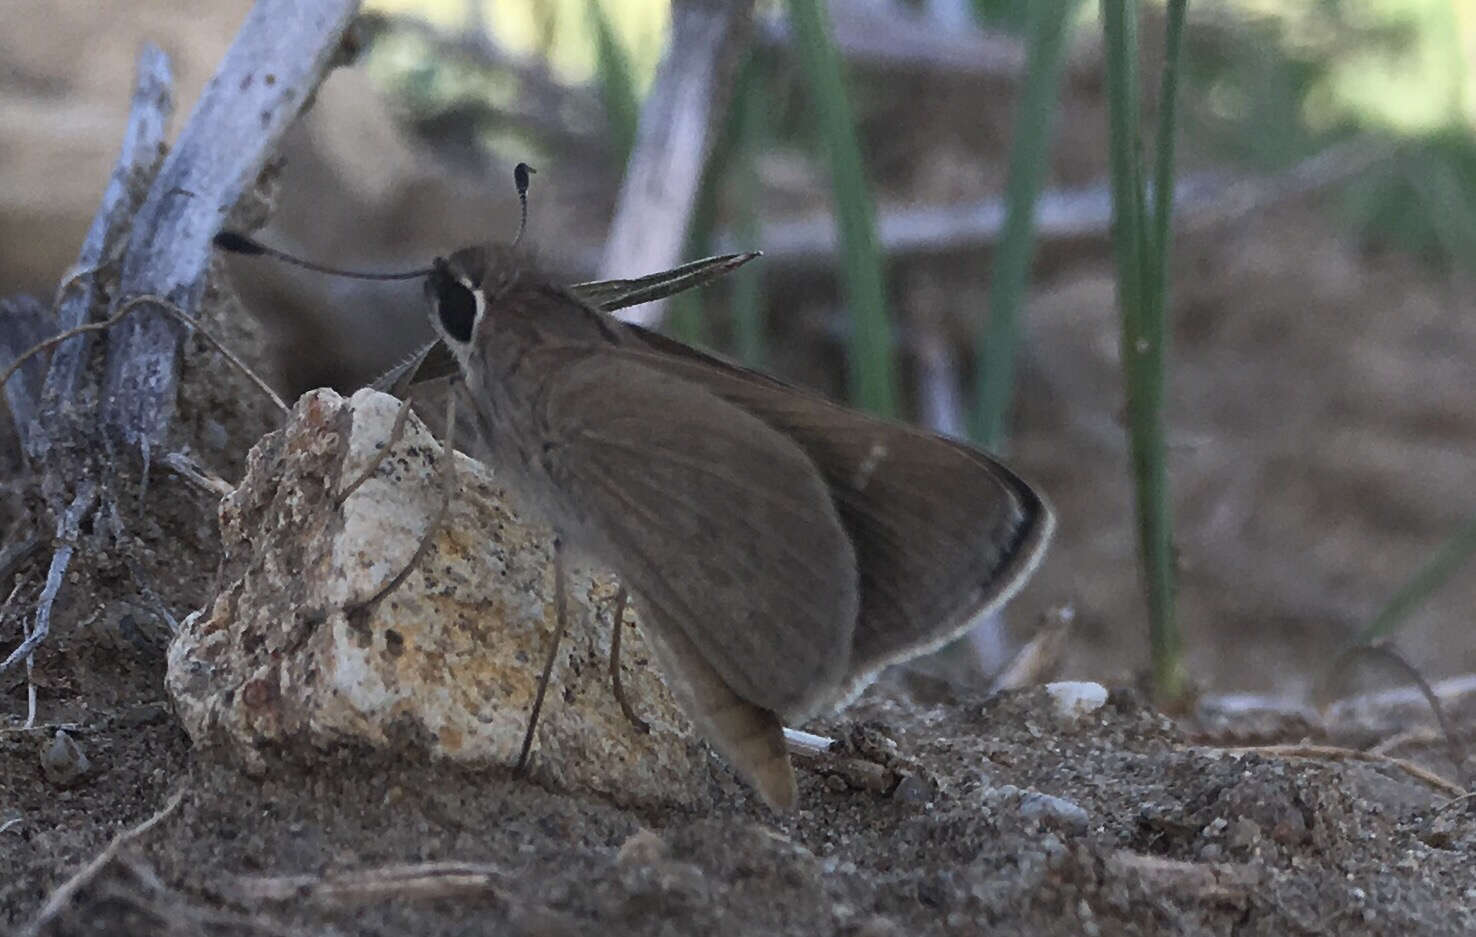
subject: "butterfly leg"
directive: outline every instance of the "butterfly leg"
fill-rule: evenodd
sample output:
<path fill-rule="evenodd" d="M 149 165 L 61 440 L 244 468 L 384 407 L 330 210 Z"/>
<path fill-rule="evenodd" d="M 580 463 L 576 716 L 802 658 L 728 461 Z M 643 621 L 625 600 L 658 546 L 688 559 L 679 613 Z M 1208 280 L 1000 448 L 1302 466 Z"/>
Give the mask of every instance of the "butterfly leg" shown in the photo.
<path fill-rule="evenodd" d="M 625 717 L 640 734 L 650 733 L 650 725 L 636 715 L 624 692 L 621 680 L 620 659 L 621 638 L 624 625 L 623 619 L 628 601 L 628 591 L 621 585 L 616 598 L 616 605 L 612 621 L 612 631 L 610 657 L 610 674 L 614 695 Z"/>
<path fill-rule="evenodd" d="M 567 597 L 564 556 L 560 541 L 556 538 L 554 544 L 555 607 L 556 623 L 555 630 L 546 655 L 517 763 L 514 770 L 521 774 L 527 767 L 532 743 L 559 647 L 567 627 Z"/>
<path fill-rule="evenodd" d="M 455 464 L 453 438 L 454 434 L 456 393 L 452 390 L 447 399 L 446 429 L 442 452 L 438 461 L 438 472 L 441 488 L 438 511 L 422 536 L 412 556 L 402 569 L 368 599 L 348 608 L 349 615 L 357 617 L 366 615 L 381 601 L 396 590 L 423 559 L 447 518 L 455 488 Z M 350 485 L 349 491 L 361 484 L 374 470 L 392 446 L 388 445 L 376 455 L 373 468 Z M 401 407 L 391 431 L 392 438 L 403 429 L 403 420 L 410 407 L 407 400 Z"/>
<path fill-rule="evenodd" d="M 407 396 L 401 403 L 387 439 L 384 444 L 371 459 L 367 467 L 335 497 L 335 506 L 342 506 L 347 500 L 365 481 L 374 476 L 389 453 L 402 436 L 411 407 L 411 399 Z M 448 443 L 450 430 L 448 426 Z"/>

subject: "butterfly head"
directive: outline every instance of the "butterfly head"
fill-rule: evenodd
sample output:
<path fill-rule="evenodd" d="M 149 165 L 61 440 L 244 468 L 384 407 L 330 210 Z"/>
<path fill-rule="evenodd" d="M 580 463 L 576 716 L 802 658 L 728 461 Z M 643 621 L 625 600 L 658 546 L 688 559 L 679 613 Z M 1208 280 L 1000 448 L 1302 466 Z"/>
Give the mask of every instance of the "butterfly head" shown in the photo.
<path fill-rule="evenodd" d="M 462 249 L 445 258 L 437 258 L 424 282 L 424 290 L 429 306 L 432 325 L 447 344 L 460 357 L 469 350 L 483 330 L 488 311 L 516 284 L 519 265 L 515 257 L 503 256 L 510 249 L 480 246 Z"/>
<path fill-rule="evenodd" d="M 451 349 L 458 353 L 472 342 L 478 324 L 485 314 L 486 301 L 481 282 L 485 271 L 477 265 L 467 262 L 470 251 L 461 251 L 446 258 L 437 258 L 424 282 L 425 294 L 430 307 L 432 325 Z"/>

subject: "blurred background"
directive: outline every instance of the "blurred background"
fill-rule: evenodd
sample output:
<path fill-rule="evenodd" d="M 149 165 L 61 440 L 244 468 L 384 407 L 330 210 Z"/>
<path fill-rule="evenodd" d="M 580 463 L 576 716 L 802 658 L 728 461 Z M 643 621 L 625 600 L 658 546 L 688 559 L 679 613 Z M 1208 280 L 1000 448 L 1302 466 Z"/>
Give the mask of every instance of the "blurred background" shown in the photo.
<path fill-rule="evenodd" d="M 1468 563 L 1476 505 L 1476 152 L 1472 145 L 1476 8 L 1453 0 L 1228 0 L 1190 5 L 1180 56 L 1174 238 L 1167 273 L 1168 340 L 1165 436 L 1185 670 L 1195 688 L 1309 698 L 1328 682 L 1335 661 L 1397 597 L 1411 598 L 1385 620 L 1400 654 L 1431 681 L 1476 670 L 1476 567 Z M 1096 4 L 1057 3 L 1061 46 L 1045 95 L 1022 105 L 1031 70 L 1040 68 L 1040 13 L 1004 0 L 830 0 L 827 35 L 844 83 L 841 116 L 797 2 L 761 5 L 712 106 L 713 139 L 688 210 L 651 221 L 686 259 L 726 250 L 761 249 L 767 256 L 724 282 L 659 309 L 664 330 L 847 400 L 991 444 L 1055 502 L 1060 530 L 1044 566 L 973 664 L 988 673 L 1043 627 L 1070 627 L 1034 666 L 1036 673 L 1138 683 L 1147 669 L 1148 641 L 1125 417 L 1112 226 L 1105 40 Z M 262 239 L 313 259 L 367 269 L 403 269 L 475 240 L 512 237 L 518 221 L 510 168 L 520 160 L 535 165 L 529 236 L 550 266 L 573 281 L 599 276 L 646 104 L 678 17 L 666 0 L 385 0 L 367 5 L 357 62 L 332 74 L 284 147 L 272 186 L 276 212 Z M 121 141 L 135 56 L 148 39 L 174 59 L 182 121 L 246 14 L 246 0 L 97 0 L 88 4 L 9 0 L 0 60 L 0 292 L 49 294 L 74 258 Z M 257 264 L 233 280 L 274 338 L 262 366 L 285 391 L 361 385 L 415 346 L 424 329 L 419 289 L 306 276 Z M 1006 225 L 1012 145 L 1032 117 L 1046 127 L 1032 241 Z M 1016 307 L 1003 430 L 981 430 L 980 395 L 991 315 L 1005 301 Z M 1151 140 L 1164 50 L 1164 7 L 1139 7 L 1144 140 Z M 860 154 L 860 175 L 848 178 L 830 131 L 848 127 Z M 876 250 L 863 263 L 836 218 L 862 218 Z M 1008 250 L 1028 275 L 1016 299 L 996 281 Z M 885 367 L 857 371 L 865 354 Z M 1359 671 L 1355 685 L 1388 678 Z"/>

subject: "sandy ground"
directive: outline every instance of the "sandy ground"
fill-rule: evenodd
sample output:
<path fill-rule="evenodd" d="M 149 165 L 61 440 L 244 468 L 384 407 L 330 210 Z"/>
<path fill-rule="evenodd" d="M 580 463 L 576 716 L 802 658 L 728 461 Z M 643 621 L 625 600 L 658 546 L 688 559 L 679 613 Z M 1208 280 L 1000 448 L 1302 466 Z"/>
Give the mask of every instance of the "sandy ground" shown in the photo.
<path fill-rule="evenodd" d="M 1476 859 L 1475 806 L 1387 764 L 1272 757 L 1193 740 L 1126 690 L 1086 717 L 1063 717 L 1043 689 L 921 706 L 896 691 L 874 688 L 845 720 L 819 726 L 882 753 L 908 776 L 890 793 L 852 789 L 840 772 L 801 770 L 801 810 L 789 817 L 766 812 L 718 763 L 700 809 L 623 804 L 544 789 L 533 779 L 426 764 L 409 751 L 390 756 L 343 752 L 310 765 L 278 766 L 258 781 L 195 755 L 144 668 L 138 672 L 139 699 L 92 709 L 74 735 L 93 766 L 81 784 L 64 788 L 48 782 L 37 762 L 50 731 L 7 732 L 0 743 L 0 779 L 8 819 L 0 865 L 0 914 L 10 928 L 34 920 L 59 884 L 91 861 L 81 883 L 48 911 L 42 934 L 185 934 L 981 934 L 1464 934 L 1476 927 L 1476 896 L 1469 871 Z M 172 810 L 116 849 L 108 841 L 167 804 Z"/>

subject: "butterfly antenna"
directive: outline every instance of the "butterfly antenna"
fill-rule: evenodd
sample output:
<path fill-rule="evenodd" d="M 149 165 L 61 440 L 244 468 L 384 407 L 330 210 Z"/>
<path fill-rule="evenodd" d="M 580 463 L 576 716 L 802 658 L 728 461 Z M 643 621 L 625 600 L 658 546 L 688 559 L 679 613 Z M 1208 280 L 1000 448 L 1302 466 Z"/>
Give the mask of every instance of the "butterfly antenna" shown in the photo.
<path fill-rule="evenodd" d="M 514 180 L 520 202 L 520 223 L 515 237 L 512 243 L 515 248 L 519 244 L 527 227 L 528 211 L 528 204 L 527 193 L 531 182 L 530 178 L 531 174 L 536 174 L 536 169 L 525 163 L 520 162 L 514 168 Z"/>
<path fill-rule="evenodd" d="M 431 268 L 389 273 L 350 270 L 314 263 L 265 245 L 246 235 L 231 231 L 220 231 L 212 240 L 213 246 L 224 251 L 250 256 L 265 256 L 297 267 L 324 274 L 358 279 L 383 281 L 417 279 L 432 273 Z"/>

